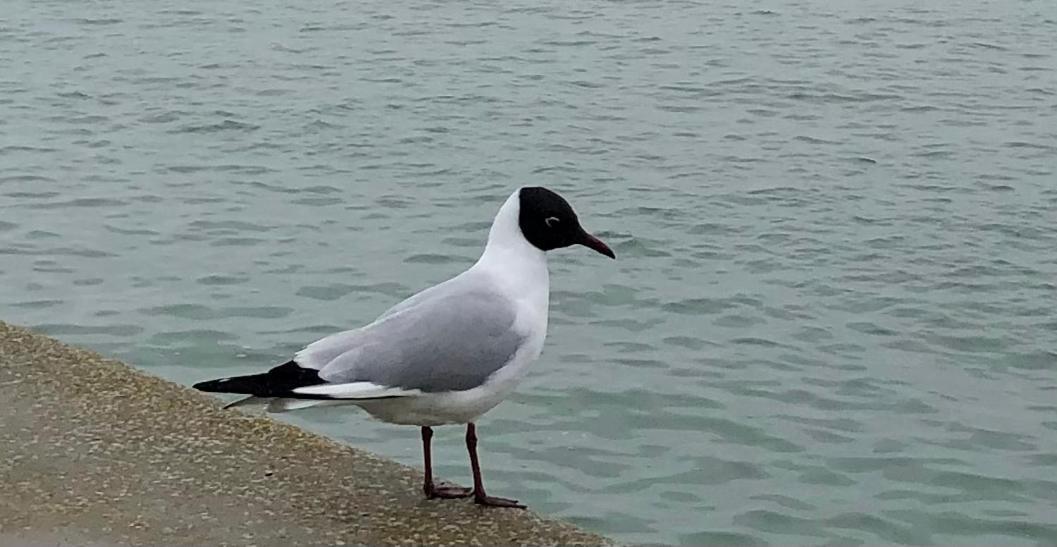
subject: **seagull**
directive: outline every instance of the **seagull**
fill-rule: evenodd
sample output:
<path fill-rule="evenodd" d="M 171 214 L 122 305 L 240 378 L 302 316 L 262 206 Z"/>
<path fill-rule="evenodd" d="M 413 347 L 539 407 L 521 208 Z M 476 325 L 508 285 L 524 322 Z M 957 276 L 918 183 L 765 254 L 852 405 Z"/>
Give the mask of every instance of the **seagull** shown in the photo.
<path fill-rule="evenodd" d="M 363 327 L 333 334 L 307 345 L 290 360 L 263 373 L 204 381 L 193 386 L 200 391 L 250 395 L 227 406 L 266 404 L 268 412 L 282 412 L 317 406 L 356 405 L 383 422 L 420 426 L 424 460 L 424 492 L 427 498 L 463 498 L 472 496 L 476 505 L 525 508 L 515 500 L 486 495 L 477 454 L 476 419 L 500 403 L 523 377 L 529 365 L 541 355 L 548 323 L 549 281 L 546 251 L 580 244 L 613 259 L 616 255 L 603 241 L 585 231 L 571 205 L 557 193 L 542 187 L 523 187 L 513 192 L 496 213 L 483 253 L 475 264 L 460 274 L 403 300 Z M 465 440 L 473 477 L 473 489 L 433 483 L 431 455 L 432 426 L 466 424 Z"/>

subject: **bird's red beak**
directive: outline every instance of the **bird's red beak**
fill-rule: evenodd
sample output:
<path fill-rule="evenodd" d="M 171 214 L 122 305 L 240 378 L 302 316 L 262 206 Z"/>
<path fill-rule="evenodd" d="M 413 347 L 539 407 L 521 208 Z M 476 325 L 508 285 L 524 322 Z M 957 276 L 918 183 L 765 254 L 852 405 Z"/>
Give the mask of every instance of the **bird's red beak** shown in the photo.
<path fill-rule="evenodd" d="M 586 232 L 585 231 L 579 244 L 583 245 L 615 260 L 615 254 L 608 245 L 598 238 Z"/>

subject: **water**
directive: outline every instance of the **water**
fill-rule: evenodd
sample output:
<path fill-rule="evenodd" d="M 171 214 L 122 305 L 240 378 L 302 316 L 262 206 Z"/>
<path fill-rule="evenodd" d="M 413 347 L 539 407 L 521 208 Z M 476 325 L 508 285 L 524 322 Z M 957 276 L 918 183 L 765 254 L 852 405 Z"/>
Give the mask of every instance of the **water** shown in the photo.
<path fill-rule="evenodd" d="M 514 186 L 540 183 L 564 192 L 620 256 L 616 263 L 577 248 L 554 253 L 551 329 L 545 354 L 516 395 L 480 422 L 489 490 L 626 541 L 685 543 L 956 543 L 1051 544 L 1057 542 L 1057 176 L 1057 5 L 1052 2 L 896 2 L 836 8 L 827 2 L 676 2 L 338 3 L 190 1 L 173 8 L 142 2 L 6 1 L 0 28 L 0 317 L 91 347 L 183 384 L 273 364 L 316 337 L 367 322 L 396 300 L 466 268 L 481 250 L 491 216 Z M 288 418 L 341 440 L 418 466 L 418 431 L 375 423 L 359 414 L 316 411 Z M 438 431 L 440 474 L 468 481 L 459 429 Z"/>

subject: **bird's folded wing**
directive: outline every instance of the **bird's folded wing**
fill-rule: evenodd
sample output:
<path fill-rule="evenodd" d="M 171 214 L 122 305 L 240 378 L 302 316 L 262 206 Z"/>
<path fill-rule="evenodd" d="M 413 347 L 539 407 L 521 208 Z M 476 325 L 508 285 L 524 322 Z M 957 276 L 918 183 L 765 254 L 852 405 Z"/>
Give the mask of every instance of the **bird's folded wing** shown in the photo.
<path fill-rule="evenodd" d="M 319 376 L 326 384 L 297 388 L 294 393 L 341 398 L 390 397 L 403 395 L 413 391 L 430 393 L 467 390 L 484 384 L 487 378 L 510 362 L 523 342 L 525 336 L 515 330 L 516 308 L 510 300 L 492 291 L 474 290 L 438 295 L 384 317 L 379 321 L 356 331 L 343 332 L 340 339 L 323 339 L 325 352 L 311 346 L 301 352 L 318 359 L 324 353 L 336 355 L 319 368 Z"/>
<path fill-rule="evenodd" d="M 302 367 L 317 370 L 321 369 L 339 356 L 358 346 L 363 338 L 364 330 L 369 329 L 393 315 L 411 308 L 426 305 L 432 300 L 449 296 L 465 291 L 472 290 L 473 279 L 465 274 L 426 289 L 407 298 L 387 310 L 370 325 L 364 327 L 331 334 L 310 344 L 295 354 L 294 360 Z"/>

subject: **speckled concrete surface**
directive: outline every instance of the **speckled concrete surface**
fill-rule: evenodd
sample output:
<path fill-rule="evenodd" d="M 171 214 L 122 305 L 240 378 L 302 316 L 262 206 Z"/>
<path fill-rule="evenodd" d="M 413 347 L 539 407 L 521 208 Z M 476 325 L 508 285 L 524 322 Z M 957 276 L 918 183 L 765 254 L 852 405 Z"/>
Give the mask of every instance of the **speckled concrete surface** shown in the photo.
<path fill-rule="evenodd" d="M 476 507 L 467 500 L 425 500 L 420 496 L 420 472 L 269 419 L 220 410 L 218 401 L 178 385 L 137 372 L 126 365 L 8 324 L 0 324 L 0 545 L 261 545 L 434 544 L 600 544 L 607 540 L 562 522 L 543 519 L 530 512 Z"/>

